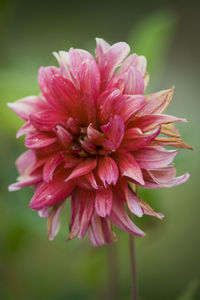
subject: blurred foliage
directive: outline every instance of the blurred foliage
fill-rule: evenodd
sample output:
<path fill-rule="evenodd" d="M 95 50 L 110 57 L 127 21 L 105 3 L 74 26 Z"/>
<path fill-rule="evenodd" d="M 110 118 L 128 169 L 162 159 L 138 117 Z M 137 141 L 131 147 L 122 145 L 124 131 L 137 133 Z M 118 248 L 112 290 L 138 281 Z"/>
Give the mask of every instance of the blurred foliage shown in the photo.
<path fill-rule="evenodd" d="M 0 30 L 1 47 L 0 70 L 0 99 L 1 103 L 0 116 L 1 123 L 0 132 L 1 143 L 0 152 L 1 171 L 0 176 L 0 209 L 2 213 L 0 220 L 0 278 L 1 300 L 40 299 L 44 300 L 81 299 L 111 299 L 109 291 L 110 277 L 108 247 L 94 248 L 90 245 L 88 238 L 80 241 L 76 239 L 68 243 L 64 242 L 67 236 L 70 207 L 68 202 L 63 212 L 61 231 L 53 242 L 49 242 L 46 236 L 46 220 L 39 218 L 37 213 L 28 209 L 28 202 L 32 195 L 31 187 L 14 193 L 8 193 L 7 187 L 18 176 L 13 162 L 24 149 L 23 138 L 15 141 L 15 132 L 24 123 L 7 108 L 6 103 L 31 94 L 38 94 L 37 73 L 40 63 L 44 65 L 56 61 L 50 58 L 52 50 L 59 50 L 58 46 L 76 41 L 78 47 L 91 49 L 95 45 L 91 40 L 96 36 L 100 36 L 113 43 L 127 36 L 133 51 L 147 56 L 150 76 L 153 70 L 153 83 L 150 88 L 168 88 L 172 83 L 176 84 L 175 104 L 172 103 L 171 114 L 188 117 L 190 121 L 189 125 L 180 126 L 181 131 L 188 142 L 195 146 L 199 139 L 195 130 L 199 120 L 198 92 L 196 88 L 198 77 L 195 69 L 191 69 L 193 56 L 183 60 L 180 57 L 179 44 L 174 37 L 176 33 L 176 26 L 182 17 L 179 6 L 175 11 L 167 9 L 158 10 L 158 1 L 139 3 L 128 1 L 128 8 L 118 5 L 104 1 L 93 10 L 95 14 L 91 15 L 92 2 L 81 2 L 83 13 L 75 11 L 72 3 L 63 4 L 50 2 L 48 6 L 41 3 L 26 3 L 22 0 L 18 1 L 1 1 L 0 11 L 2 30 Z M 197 190 L 198 184 L 199 154 L 198 150 L 193 154 L 182 151 L 176 160 L 177 168 L 182 173 L 188 170 L 191 174 L 191 180 L 183 186 L 159 191 L 139 189 L 140 196 L 158 211 L 162 211 L 167 217 L 162 221 L 146 216 L 140 219 L 135 217 L 133 221 L 148 234 L 145 238 L 137 239 L 137 249 L 140 280 L 141 299 L 155 300 L 188 299 L 198 299 L 197 281 L 190 281 L 200 275 L 198 264 L 200 245 L 198 227 L 200 207 Z M 127 234 L 116 229 L 120 241 L 114 245 L 117 254 L 118 284 L 116 294 L 119 299 L 130 299 L 130 273 L 127 241 Z M 176 298 L 185 289 L 185 282 L 191 282 L 182 296 L 191 298 Z M 169 57 L 171 47 L 178 49 Z M 119 32 L 115 26 L 121 19 Z M 98 11 L 105 12 L 107 20 Z M 128 18 L 128 9 L 133 16 Z M 52 17 L 47 24 L 47 15 Z M 84 25 L 82 19 L 87 20 Z M 191 15 L 188 22 L 192 21 Z"/>
<path fill-rule="evenodd" d="M 198 296 L 197 293 L 197 291 L 199 287 L 199 283 L 200 283 L 199 279 L 193 279 L 188 285 L 184 291 L 177 299 L 178 300 L 193 300 L 195 297 L 195 295 Z"/>

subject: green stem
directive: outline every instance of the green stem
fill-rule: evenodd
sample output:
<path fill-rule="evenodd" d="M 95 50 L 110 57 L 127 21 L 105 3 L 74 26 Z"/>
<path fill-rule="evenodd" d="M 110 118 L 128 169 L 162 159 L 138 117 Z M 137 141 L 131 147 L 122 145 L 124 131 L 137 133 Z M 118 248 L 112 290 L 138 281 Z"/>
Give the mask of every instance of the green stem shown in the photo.
<path fill-rule="evenodd" d="M 129 235 L 129 243 L 130 261 L 131 273 L 132 281 L 131 279 L 132 287 L 132 300 L 139 300 L 138 282 L 137 273 L 136 255 L 135 242 L 134 235 L 133 237 L 130 233 Z"/>

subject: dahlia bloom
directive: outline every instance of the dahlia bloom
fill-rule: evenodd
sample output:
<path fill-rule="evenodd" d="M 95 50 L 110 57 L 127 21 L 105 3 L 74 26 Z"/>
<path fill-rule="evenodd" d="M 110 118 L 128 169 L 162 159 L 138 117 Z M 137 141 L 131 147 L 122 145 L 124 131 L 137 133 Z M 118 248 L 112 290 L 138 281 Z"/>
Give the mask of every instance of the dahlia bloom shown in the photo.
<path fill-rule="evenodd" d="M 41 94 L 37 96 L 29 96 L 8 105 L 16 114 L 26 122 L 18 132 L 17 138 L 25 134 L 25 145 L 29 150 L 24 153 L 17 159 L 16 164 L 19 173 L 18 182 L 13 184 L 8 188 L 12 191 L 27 186 L 34 186 L 34 194 L 30 202 L 30 208 L 37 210 L 39 215 L 48 219 L 47 224 L 48 235 L 50 240 L 58 233 L 60 225 L 59 220 L 66 198 L 71 197 L 71 215 L 68 240 L 76 237 L 83 238 L 88 231 L 92 243 L 96 246 L 107 244 L 116 239 L 112 224 L 136 236 L 143 236 L 144 232 L 135 225 L 126 213 L 125 206 L 135 215 L 140 217 L 144 214 L 162 218 L 162 214 L 155 212 L 146 202 L 139 198 L 136 192 L 136 186 L 148 188 L 162 188 L 175 186 L 183 183 L 189 179 L 188 173 L 175 178 L 176 171 L 173 162 L 178 150 L 167 150 L 162 146 L 169 146 L 177 148 L 191 148 L 180 139 L 179 133 L 174 124 L 176 122 L 183 122 L 187 120 L 171 116 L 163 113 L 170 102 L 174 91 L 174 87 L 153 94 L 143 95 L 148 83 L 149 76 L 146 70 L 146 57 L 133 54 L 128 56 L 130 49 L 127 43 L 122 42 L 110 45 L 102 39 L 97 38 L 96 58 L 86 51 L 72 48 L 68 52 L 62 51 L 54 54 L 58 61 L 59 68 L 52 66 L 40 68 L 38 78 Z"/>

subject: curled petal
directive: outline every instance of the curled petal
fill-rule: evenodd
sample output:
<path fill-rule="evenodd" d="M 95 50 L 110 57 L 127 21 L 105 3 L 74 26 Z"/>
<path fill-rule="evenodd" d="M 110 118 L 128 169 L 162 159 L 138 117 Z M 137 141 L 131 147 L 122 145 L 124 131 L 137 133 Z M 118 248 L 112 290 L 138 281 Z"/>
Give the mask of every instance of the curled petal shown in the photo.
<path fill-rule="evenodd" d="M 37 129 L 41 131 L 51 131 L 56 125 L 64 123 L 66 120 L 66 114 L 60 112 L 56 112 L 52 110 L 44 110 L 30 115 L 30 121 L 33 126 Z"/>
<path fill-rule="evenodd" d="M 59 125 L 57 126 L 56 127 L 56 132 L 58 139 L 62 146 L 66 148 L 67 149 L 71 143 L 73 138 L 72 137 L 72 136 L 66 129 Z"/>
<path fill-rule="evenodd" d="M 181 136 L 178 130 L 175 126 L 174 124 L 163 124 L 161 127 L 161 134 L 165 134 L 164 135 L 173 137 L 180 138 Z"/>
<path fill-rule="evenodd" d="M 120 68 L 118 74 L 120 74 L 128 72 L 131 67 L 133 67 L 140 71 L 141 74 L 144 78 L 144 76 L 146 72 L 147 61 L 145 57 L 143 56 L 139 56 L 136 54 L 131 54 L 123 63 Z"/>
<path fill-rule="evenodd" d="M 156 138 L 153 142 L 152 145 L 158 145 L 174 147 L 178 148 L 182 148 L 192 150 L 194 150 L 193 147 L 192 147 L 184 142 L 182 139 L 178 138 L 169 138 L 160 137 Z"/>
<path fill-rule="evenodd" d="M 60 164 L 63 160 L 64 158 L 62 153 L 56 153 L 49 157 L 46 162 L 43 169 L 43 180 L 48 183 L 48 182 L 52 181 L 53 175 L 53 174 L 56 169 Z"/>

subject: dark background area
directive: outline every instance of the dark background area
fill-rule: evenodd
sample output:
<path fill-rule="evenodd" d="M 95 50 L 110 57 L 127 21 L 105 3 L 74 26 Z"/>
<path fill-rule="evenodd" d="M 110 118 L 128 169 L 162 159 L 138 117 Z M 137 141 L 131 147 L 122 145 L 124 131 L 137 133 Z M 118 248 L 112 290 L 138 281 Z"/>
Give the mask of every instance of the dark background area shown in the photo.
<path fill-rule="evenodd" d="M 176 160 L 178 176 L 188 170 L 191 175 L 190 180 L 182 186 L 157 191 L 139 190 L 141 197 L 153 206 L 156 211 L 162 211 L 165 215 L 165 219 L 161 221 L 147 216 L 141 219 L 135 217 L 134 221 L 147 233 L 146 237 L 136 239 L 141 300 L 183 300 L 200 299 L 200 277 L 199 256 L 200 250 L 199 227 L 199 213 L 200 207 L 198 186 L 200 165 L 199 146 L 199 114 L 200 110 L 199 97 L 199 77 L 200 27 L 198 2 L 168 1 L 44 1 L 9 0 L 0 2 L 0 125 L 0 212 L 0 299 L 5 300 L 41 299 L 46 300 L 70 300 L 111 299 L 111 289 L 116 288 L 116 299 L 130 299 L 130 272 L 127 234 L 117 230 L 120 239 L 113 247 L 92 248 L 88 239 L 65 242 L 67 236 L 70 207 L 68 203 L 62 217 L 62 230 L 53 242 L 47 240 L 45 221 L 27 207 L 32 194 L 31 187 L 11 194 L 7 190 L 7 186 L 14 181 L 17 176 L 14 162 L 18 155 L 24 151 L 23 138 L 16 140 L 15 133 L 22 123 L 6 106 L 6 102 L 11 102 L 31 94 L 38 94 L 37 73 L 41 65 L 57 65 L 56 59 L 52 55 L 52 51 L 67 50 L 71 47 L 84 48 L 94 53 L 95 44 L 94 37 L 101 37 L 111 43 L 125 41 L 129 43 L 133 52 L 147 56 L 150 76 L 149 92 L 170 88 L 174 83 L 176 88 L 173 100 L 167 112 L 179 117 L 185 117 L 189 122 L 178 126 L 185 141 L 195 147 L 195 152 L 181 150 Z M 113 286 L 110 281 L 110 250 L 117 254 L 117 287 Z"/>

